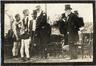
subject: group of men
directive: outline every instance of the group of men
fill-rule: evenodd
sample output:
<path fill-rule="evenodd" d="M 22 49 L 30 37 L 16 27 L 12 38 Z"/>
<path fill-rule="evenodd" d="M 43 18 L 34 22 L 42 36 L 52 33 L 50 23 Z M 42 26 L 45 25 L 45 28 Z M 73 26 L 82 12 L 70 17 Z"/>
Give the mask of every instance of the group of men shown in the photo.
<path fill-rule="evenodd" d="M 50 23 L 49 25 L 47 22 L 47 14 L 40 9 L 42 8 L 38 5 L 37 7 L 36 5 L 36 10 L 33 10 L 32 17 L 32 19 L 29 18 L 29 10 L 27 9 L 26 8 L 23 12 L 24 17 L 21 21 L 20 15 L 18 14 L 15 15 L 15 20 L 12 25 L 13 26 L 12 29 L 14 33 L 14 42 L 12 51 L 13 55 L 13 57 L 18 57 L 18 53 L 20 48 L 20 53 L 22 61 L 23 60 L 30 60 L 30 44 L 36 45 L 38 48 L 39 51 L 40 49 L 41 58 L 47 58 L 47 44 L 50 43 L 51 29 Z M 77 58 L 75 50 L 76 50 L 75 47 L 75 45 L 79 39 L 79 37 L 78 32 L 80 27 L 84 26 L 83 19 L 78 17 L 78 14 L 76 10 L 75 13 L 75 14 L 71 12 L 72 8 L 71 9 L 70 5 L 65 5 L 65 13 L 63 13 L 61 19 L 59 21 L 59 25 L 60 33 L 63 34 L 64 34 L 65 45 L 66 44 L 70 45 L 69 46 L 70 55 L 71 59 Z"/>
<path fill-rule="evenodd" d="M 49 41 L 49 39 L 51 32 L 51 28 L 49 24 L 47 22 L 47 17 L 46 13 L 45 13 L 42 11 L 40 6 L 36 6 L 36 10 L 33 10 L 32 17 L 32 19 L 29 18 L 29 10 L 27 9 L 24 10 L 23 13 L 24 16 L 22 20 L 20 19 L 20 15 L 18 14 L 15 15 L 15 20 L 12 25 L 14 27 L 12 27 L 14 34 L 14 43 L 12 51 L 13 55 L 13 57 L 18 57 L 19 47 L 20 49 L 21 59 L 24 60 L 30 60 L 30 44 L 33 43 L 37 46 L 38 44 L 42 44 L 41 45 L 40 47 L 37 47 L 41 49 L 42 58 L 43 56 L 46 58 L 46 56 L 44 56 L 44 55 L 47 55 L 43 53 L 46 51 L 45 47 L 46 49 L 45 45 L 46 47 L 45 43 L 46 45 Z M 25 57 L 26 54 L 26 59 Z"/>

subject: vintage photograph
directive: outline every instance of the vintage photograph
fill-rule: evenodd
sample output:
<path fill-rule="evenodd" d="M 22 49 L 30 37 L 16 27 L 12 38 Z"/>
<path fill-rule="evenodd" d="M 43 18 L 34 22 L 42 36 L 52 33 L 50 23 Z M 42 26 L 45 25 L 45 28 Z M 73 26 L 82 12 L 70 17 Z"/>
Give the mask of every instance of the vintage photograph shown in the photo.
<path fill-rule="evenodd" d="M 56 63 L 77 62 L 93 62 L 93 4 L 91 3 L 5 3 L 4 6 L 4 63 Z"/>

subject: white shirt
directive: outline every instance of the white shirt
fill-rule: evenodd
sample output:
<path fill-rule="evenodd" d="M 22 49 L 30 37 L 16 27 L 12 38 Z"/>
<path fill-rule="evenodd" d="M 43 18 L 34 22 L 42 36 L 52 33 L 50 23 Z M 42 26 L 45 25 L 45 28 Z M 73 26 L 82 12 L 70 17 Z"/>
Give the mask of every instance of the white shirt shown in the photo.
<path fill-rule="evenodd" d="M 33 29 L 31 30 L 35 31 L 36 27 L 36 20 L 33 20 Z"/>
<path fill-rule="evenodd" d="M 33 20 L 33 24 L 32 29 L 34 32 L 36 29 L 36 20 Z M 42 11 L 40 10 L 41 11 L 37 12 L 37 17 L 39 17 Z"/>
<path fill-rule="evenodd" d="M 29 17 L 27 16 L 24 18 L 25 22 L 27 22 L 27 17 L 29 19 Z M 29 21 L 30 20 L 28 20 L 28 21 Z M 26 24 L 26 23 L 25 23 L 25 24 Z"/>
<path fill-rule="evenodd" d="M 29 27 L 29 26 L 31 18 L 30 16 L 26 16 L 25 18 L 24 16 L 25 23 L 26 25 L 27 19 L 28 17 L 28 29 Z"/>
<path fill-rule="evenodd" d="M 69 13 L 65 13 L 65 17 L 66 15 L 68 21 L 69 17 L 68 15 L 72 14 L 70 13 L 72 12 Z"/>

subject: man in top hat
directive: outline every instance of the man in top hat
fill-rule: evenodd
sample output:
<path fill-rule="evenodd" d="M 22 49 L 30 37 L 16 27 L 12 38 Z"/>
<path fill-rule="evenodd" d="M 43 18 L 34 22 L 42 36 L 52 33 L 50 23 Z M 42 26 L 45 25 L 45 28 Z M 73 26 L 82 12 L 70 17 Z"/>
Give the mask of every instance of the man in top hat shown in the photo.
<path fill-rule="evenodd" d="M 60 31 L 63 35 L 64 34 L 65 45 L 69 45 L 69 49 L 70 59 L 76 59 L 77 57 L 76 48 L 75 44 L 78 42 L 79 38 L 78 32 L 79 30 L 79 23 L 77 22 L 79 22 L 78 18 L 75 14 L 71 12 L 72 8 L 71 9 L 70 5 L 65 5 L 65 13 L 63 13 L 59 24 L 60 24 L 59 29 L 60 27 Z"/>

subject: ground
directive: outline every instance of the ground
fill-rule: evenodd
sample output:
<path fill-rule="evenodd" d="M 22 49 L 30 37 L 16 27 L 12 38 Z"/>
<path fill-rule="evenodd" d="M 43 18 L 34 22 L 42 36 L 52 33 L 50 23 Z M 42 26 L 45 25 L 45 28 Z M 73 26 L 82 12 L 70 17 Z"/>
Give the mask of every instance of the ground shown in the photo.
<path fill-rule="evenodd" d="M 33 57 L 28 61 L 23 61 L 19 59 L 21 58 L 8 58 L 4 59 L 4 63 L 55 63 L 68 62 L 92 62 L 93 60 L 93 58 L 87 57 L 88 58 L 83 58 L 80 56 L 76 59 L 70 59 L 68 56 L 64 57 L 55 57 L 51 56 L 47 58 L 49 59 L 45 59 L 38 57 L 38 58 L 34 56 L 35 57 Z"/>

